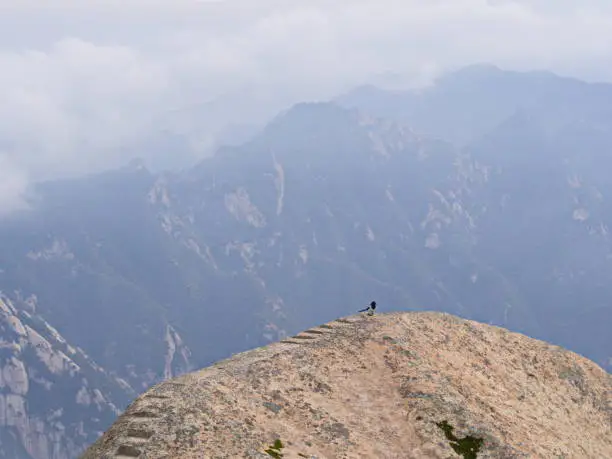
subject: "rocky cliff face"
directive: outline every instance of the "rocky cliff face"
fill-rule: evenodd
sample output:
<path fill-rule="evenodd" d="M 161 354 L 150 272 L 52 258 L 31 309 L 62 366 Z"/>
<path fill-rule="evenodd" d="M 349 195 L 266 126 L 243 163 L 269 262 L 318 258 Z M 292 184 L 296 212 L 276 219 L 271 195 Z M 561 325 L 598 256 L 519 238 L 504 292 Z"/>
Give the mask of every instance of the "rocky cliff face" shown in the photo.
<path fill-rule="evenodd" d="M 135 392 L 125 381 L 112 376 L 95 364 L 81 349 L 72 347 L 51 325 L 36 314 L 36 302 L 34 298 L 14 303 L 5 296 L 0 295 L 0 457 L 10 459 L 71 459 L 77 456 L 85 446 L 91 443 L 120 412 L 116 402 L 122 403 Z"/>
<path fill-rule="evenodd" d="M 202 370 L 159 384 L 139 397 L 115 423 L 84 455 L 82 459 L 131 458 L 272 457 L 299 458 L 482 458 L 600 458 L 612 456 L 612 377 L 593 362 L 556 346 L 495 327 L 439 313 L 398 313 L 341 319 L 305 331 L 283 341 L 241 354 Z"/>

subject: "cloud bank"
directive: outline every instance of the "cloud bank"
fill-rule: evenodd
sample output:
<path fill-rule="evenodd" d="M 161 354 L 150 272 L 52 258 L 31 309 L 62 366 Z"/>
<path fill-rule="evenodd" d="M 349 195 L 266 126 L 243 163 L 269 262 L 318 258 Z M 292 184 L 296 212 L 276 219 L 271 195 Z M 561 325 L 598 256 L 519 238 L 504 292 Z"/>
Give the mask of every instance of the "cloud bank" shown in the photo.
<path fill-rule="evenodd" d="M 294 101 L 325 98 L 386 72 L 400 74 L 419 85 L 447 69 L 476 62 L 489 62 L 512 69 L 548 69 L 588 79 L 612 80 L 611 48 L 612 2 L 601 0 L 358 0 L 347 2 L 319 0 L 257 0 L 146 0 L 42 1 L 24 0 L 0 9 L 0 209 L 15 209 L 28 181 L 74 175 L 124 164 L 134 155 L 145 157 L 164 154 L 154 148 L 160 136 L 186 137 L 190 156 L 204 154 L 216 131 L 228 123 L 258 122 Z"/>

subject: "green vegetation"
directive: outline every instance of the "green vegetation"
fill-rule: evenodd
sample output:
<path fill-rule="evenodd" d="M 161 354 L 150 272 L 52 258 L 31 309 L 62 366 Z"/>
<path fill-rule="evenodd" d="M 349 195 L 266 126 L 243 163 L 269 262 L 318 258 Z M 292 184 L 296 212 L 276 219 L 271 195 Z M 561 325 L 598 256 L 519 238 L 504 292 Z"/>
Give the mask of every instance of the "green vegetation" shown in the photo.
<path fill-rule="evenodd" d="M 447 421 L 443 421 L 435 424 L 444 431 L 446 437 L 449 441 L 450 445 L 457 454 L 461 454 L 464 459 L 477 459 L 477 454 L 482 446 L 483 442 L 483 438 L 478 438 L 471 436 L 467 436 L 461 439 L 457 438 L 453 433 L 453 427 Z"/>
<path fill-rule="evenodd" d="M 281 440 L 277 439 L 273 442 L 275 443 L 263 452 L 267 453 L 270 456 L 276 459 L 279 459 L 283 457 L 283 455 L 281 451 L 284 446 Z"/>
<path fill-rule="evenodd" d="M 275 403 L 271 402 L 264 402 L 264 404 L 263 404 L 266 408 L 275 413 L 275 414 L 279 412 L 282 408 L 281 406 Z"/>
<path fill-rule="evenodd" d="M 573 367 L 565 367 L 560 371 L 559 376 L 562 379 L 564 379 L 577 384 L 583 381 L 583 373 L 580 368 L 574 365 Z"/>

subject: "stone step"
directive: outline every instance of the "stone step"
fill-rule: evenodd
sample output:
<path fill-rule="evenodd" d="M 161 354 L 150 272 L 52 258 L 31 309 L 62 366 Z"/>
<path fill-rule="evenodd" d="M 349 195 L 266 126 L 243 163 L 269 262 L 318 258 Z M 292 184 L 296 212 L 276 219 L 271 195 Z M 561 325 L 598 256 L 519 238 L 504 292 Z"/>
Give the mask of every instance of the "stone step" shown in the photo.
<path fill-rule="evenodd" d="M 339 322 L 335 321 L 337 322 L 332 322 L 332 327 L 336 329 L 347 328 L 352 325 L 352 324 L 345 322 Z"/>
<path fill-rule="evenodd" d="M 142 448 L 145 444 L 149 442 L 149 439 L 147 438 L 129 437 L 125 437 L 122 442 L 122 446 L 126 447 L 127 448 L 132 448 L 137 449 Z"/>
<path fill-rule="evenodd" d="M 321 335 L 327 334 L 331 331 L 329 329 L 327 330 L 321 330 L 317 328 L 313 328 L 304 331 L 300 333 L 302 334 L 306 334 Z"/>
<path fill-rule="evenodd" d="M 138 458 L 142 454 L 140 449 L 134 446 L 128 445 L 121 445 L 117 450 L 115 457 L 118 459 L 129 459 Z"/>
<path fill-rule="evenodd" d="M 169 381 L 165 381 L 164 384 L 166 386 L 170 386 L 183 387 L 187 385 L 185 382 L 183 382 L 172 380 L 167 380 Z"/>
<path fill-rule="evenodd" d="M 158 416 L 156 412 L 151 410 L 144 409 L 140 409 L 137 411 L 133 411 L 135 412 L 130 413 L 130 417 L 137 418 L 157 418 Z"/>
<path fill-rule="evenodd" d="M 144 441 L 142 440 L 146 441 L 153 436 L 153 431 L 147 429 L 135 428 L 128 428 L 127 433 L 127 437 L 131 439 L 134 439 L 139 442 Z"/>
<path fill-rule="evenodd" d="M 129 416 L 130 420 L 143 421 L 150 421 L 158 419 L 159 417 L 156 412 L 147 410 L 141 410 L 130 414 Z"/>
<path fill-rule="evenodd" d="M 313 340 L 317 338 L 316 336 L 299 334 L 291 337 L 291 339 L 309 340 Z"/>
<path fill-rule="evenodd" d="M 170 397 L 171 396 L 160 394 L 156 394 L 152 393 L 150 394 L 145 394 L 144 398 L 155 399 L 169 399 Z"/>
<path fill-rule="evenodd" d="M 357 322 L 343 318 L 339 318 L 341 319 L 337 319 L 333 322 L 337 323 L 350 324 L 354 324 Z"/>

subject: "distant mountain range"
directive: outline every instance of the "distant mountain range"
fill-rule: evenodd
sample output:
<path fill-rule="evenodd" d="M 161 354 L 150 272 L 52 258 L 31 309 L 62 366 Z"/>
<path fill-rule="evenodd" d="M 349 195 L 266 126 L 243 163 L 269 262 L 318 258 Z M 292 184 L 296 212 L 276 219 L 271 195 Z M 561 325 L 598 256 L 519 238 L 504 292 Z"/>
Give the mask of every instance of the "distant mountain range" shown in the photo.
<path fill-rule="evenodd" d="M 383 310 L 438 310 L 505 327 L 577 351 L 610 370 L 612 342 L 612 242 L 610 238 L 612 183 L 605 177 L 612 164 L 612 84 L 590 84 L 545 73 L 518 73 L 477 65 L 443 77 L 434 86 L 419 92 L 384 91 L 371 87 L 359 88 L 328 103 L 301 103 L 280 114 L 246 143 L 220 148 L 216 155 L 181 173 L 155 174 L 139 163 L 93 176 L 38 184 L 31 210 L 0 220 L 0 285 L 4 306 L 0 313 L 0 458 L 69 459 L 97 437 L 134 396 L 156 382 L 352 312 L 375 299 Z M 55 360 L 79 367 L 54 373 Z M 42 357 L 38 344 L 59 358 Z"/>

